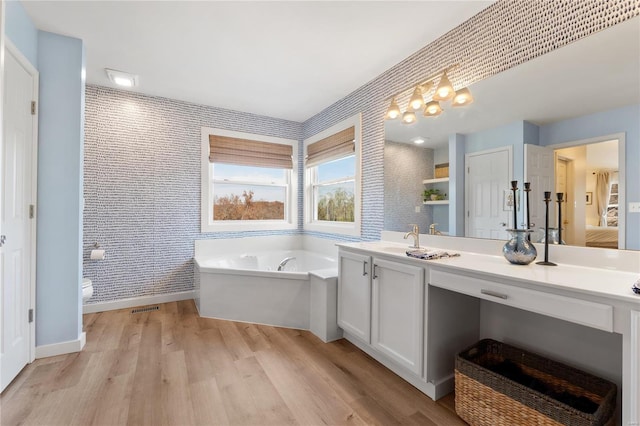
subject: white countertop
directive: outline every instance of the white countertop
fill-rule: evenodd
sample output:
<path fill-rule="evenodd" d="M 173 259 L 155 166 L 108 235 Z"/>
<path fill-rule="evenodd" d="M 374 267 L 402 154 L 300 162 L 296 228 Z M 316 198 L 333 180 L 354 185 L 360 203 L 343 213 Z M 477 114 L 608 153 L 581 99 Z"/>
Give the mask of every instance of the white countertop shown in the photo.
<path fill-rule="evenodd" d="M 478 273 L 488 276 L 546 287 L 559 289 L 629 302 L 640 306 L 640 295 L 636 295 L 631 289 L 634 282 L 640 278 L 640 273 L 636 273 L 617 270 L 562 264 L 555 266 L 546 266 L 538 265 L 534 262 L 528 265 L 514 265 L 510 263 L 501 255 L 491 255 L 460 251 L 444 250 L 459 253 L 459 257 L 444 258 L 433 260 L 423 260 L 410 257 L 406 255 L 406 251 L 411 249 L 405 244 L 383 241 L 374 242 L 339 243 L 337 247 L 341 247 L 370 252 L 391 257 L 406 259 L 420 265 L 449 270 L 470 273 Z M 429 250 L 438 250 L 438 247 L 429 247 Z M 540 261 L 543 257 L 539 255 L 536 261 Z"/>

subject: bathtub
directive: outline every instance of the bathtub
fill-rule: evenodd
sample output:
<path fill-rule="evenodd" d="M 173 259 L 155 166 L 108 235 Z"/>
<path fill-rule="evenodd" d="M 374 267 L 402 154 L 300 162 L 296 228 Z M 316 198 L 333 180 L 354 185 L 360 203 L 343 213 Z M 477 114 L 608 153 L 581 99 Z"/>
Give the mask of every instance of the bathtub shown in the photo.
<path fill-rule="evenodd" d="M 206 317 L 310 330 L 324 341 L 329 341 L 341 337 L 336 321 L 337 297 L 337 259 L 325 253 L 312 252 L 301 247 L 294 249 L 263 250 L 247 253 L 233 253 L 226 255 L 204 254 L 205 250 L 198 250 L 196 245 L 195 269 L 196 304 L 200 315 Z M 280 263 L 287 258 L 293 258 L 284 265 L 282 272 L 277 270 Z M 224 248 L 224 243 L 217 243 Z"/>

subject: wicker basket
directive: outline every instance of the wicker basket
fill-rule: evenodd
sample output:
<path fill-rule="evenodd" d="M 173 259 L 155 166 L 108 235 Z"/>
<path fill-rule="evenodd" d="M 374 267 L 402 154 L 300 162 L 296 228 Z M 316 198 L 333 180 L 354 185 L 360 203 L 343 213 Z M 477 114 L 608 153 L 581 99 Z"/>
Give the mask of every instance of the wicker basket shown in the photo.
<path fill-rule="evenodd" d="M 449 177 L 449 163 L 441 163 L 443 164 L 439 164 L 435 165 L 434 170 L 434 177 L 437 178 L 444 178 Z"/>
<path fill-rule="evenodd" d="M 455 379 L 455 406 L 457 414 L 471 425 L 497 426 L 532 425 L 573 425 L 577 426 L 596 425 L 606 425 L 609 420 L 613 421 L 616 399 L 616 385 L 607 381 L 576 369 L 500 342 L 489 339 L 485 339 L 456 356 Z M 493 371 L 503 365 L 512 365 L 527 378 L 549 390 L 547 395 Z M 581 411 L 548 395 L 552 393 L 556 395 L 568 395 L 580 402 L 586 402 L 598 408 L 593 412 Z"/>

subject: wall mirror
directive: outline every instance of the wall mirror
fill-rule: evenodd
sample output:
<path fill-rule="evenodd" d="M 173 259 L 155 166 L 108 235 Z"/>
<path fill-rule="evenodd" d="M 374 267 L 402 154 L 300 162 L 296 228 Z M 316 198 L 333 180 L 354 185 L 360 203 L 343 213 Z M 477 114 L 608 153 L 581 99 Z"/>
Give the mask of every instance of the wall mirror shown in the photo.
<path fill-rule="evenodd" d="M 498 239 L 507 239 L 504 229 L 512 227 L 513 219 L 508 180 L 531 181 L 530 208 L 534 230 L 544 226 L 543 191 L 566 193 L 566 200 L 561 206 L 563 240 L 572 245 L 639 249 L 640 215 L 626 212 L 626 202 L 639 200 L 638 170 L 626 170 L 640 162 L 640 127 L 638 115 L 640 100 L 640 17 L 636 17 L 469 86 L 475 100 L 471 105 L 461 108 L 443 106 L 444 112 L 438 117 L 423 117 L 419 111 L 417 123 L 406 125 L 399 120 L 385 120 L 385 230 L 406 231 L 409 223 L 418 223 L 423 233 L 428 233 L 430 225 L 435 224 L 436 231 L 448 235 Z M 596 201 L 598 175 L 608 174 L 607 201 Z M 448 164 L 450 173 L 447 178 L 436 179 L 435 165 Z M 423 201 L 424 189 L 438 189 L 441 199 Z M 525 220 L 525 212 L 518 203 L 517 219 L 520 228 Z M 557 227 L 556 203 L 552 203 L 551 224 Z M 548 170 L 535 169 L 540 159 L 545 159 Z M 474 220 L 475 214 L 482 214 L 490 224 Z M 524 193 L 518 191 L 518 202 L 524 201 Z M 607 231 L 609 236 L 596 235 Z"/>

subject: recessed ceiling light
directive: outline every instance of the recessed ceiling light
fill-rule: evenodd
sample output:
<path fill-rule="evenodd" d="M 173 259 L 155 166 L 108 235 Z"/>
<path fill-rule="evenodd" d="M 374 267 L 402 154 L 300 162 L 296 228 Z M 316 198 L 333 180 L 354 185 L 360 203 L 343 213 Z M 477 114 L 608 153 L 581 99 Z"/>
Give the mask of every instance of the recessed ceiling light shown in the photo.
<path fill-rule="evenodd" d="M 136 75 L 121 71 L 105 68 L 105 70 L 111 82 L 119 86 L 124 87 L 133 87 L 137 86 L 138 82 L 138 76 Z"/>
<path fill-rule="evenodd" d="M 425 139 L 421 137 L 418 137 L 411 140 L 416 144 L 423 144 L 425 141 Z"/>

